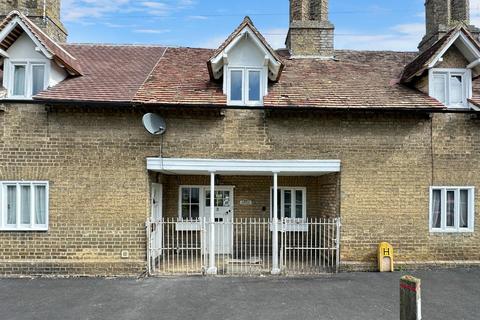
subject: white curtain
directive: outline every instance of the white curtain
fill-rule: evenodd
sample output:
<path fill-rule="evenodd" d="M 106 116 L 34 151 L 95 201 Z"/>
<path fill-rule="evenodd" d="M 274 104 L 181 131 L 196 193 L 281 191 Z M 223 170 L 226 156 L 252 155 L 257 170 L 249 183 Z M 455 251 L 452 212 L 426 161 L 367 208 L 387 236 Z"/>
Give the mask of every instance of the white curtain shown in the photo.
<path fill-rule="evenodd" d="M 460 190 L 460 227 L 463 228 L 468 228 L 468 213 L 469 209 L 468 206 L 468 202 L 469 194 L 468 196 L 469 191 L 467 190 Z"/>
<path fill-rule="evenodd" d="M 441 191 L 439 190 L 434 190 L 433 193 L 433 218 L 432 220 L 433 228 L 441 228 Z"/>
<path fill-rule="evenodd" d="M 30 224 L 31 210 L 31 193 L 30 186 L 21 186 L 21 224 Z"/>
<path fill-rule="evenodd" d="M 44 186 L 36 186 L 35 189 L 35 214 L 36 224 L 42 225 L 46 224 L 46 187 Z"/>
<path fill-rule="evenodd" d="M 16 186 L 7 186 L 7 224 L 11 225 L 15 225 L 16 223 L 16 213 L 17 209 L 16 192 Z"/>
<path fill-rule="evenodd" d="M 26 71 L 26 67 L 24 66 L 15 66 L 14 73 L 14 85 L 13 94 L 16 96 L 24 96 L 25 94 L 25 89 Z"/>

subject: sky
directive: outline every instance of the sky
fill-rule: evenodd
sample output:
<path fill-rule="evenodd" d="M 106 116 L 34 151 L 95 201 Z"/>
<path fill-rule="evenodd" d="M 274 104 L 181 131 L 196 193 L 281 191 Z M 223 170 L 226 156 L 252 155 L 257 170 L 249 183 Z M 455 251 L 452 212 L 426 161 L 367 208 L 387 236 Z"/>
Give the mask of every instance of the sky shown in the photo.
<path fill-rule="evenodd" d="M 69 31 L 69 42 L 78 43 L 154 44 L 160 45 L 216 48 L 240 24 L 246 15 L 250 16 L 256 26 L 274 48 L 283 48 L 289 21 L 289 0 L 153 0 L 149 1 L 135 0 L 62 0 L 62 18 Z M 330 20 L 335 24 L 335 48 L 340 49 L 381 50 L 415 50 L 425 32 L 424 13 L 424 0 L 330 0 Z M 480 26 L 480 0 L 471 0 L 472 23 Z"/>

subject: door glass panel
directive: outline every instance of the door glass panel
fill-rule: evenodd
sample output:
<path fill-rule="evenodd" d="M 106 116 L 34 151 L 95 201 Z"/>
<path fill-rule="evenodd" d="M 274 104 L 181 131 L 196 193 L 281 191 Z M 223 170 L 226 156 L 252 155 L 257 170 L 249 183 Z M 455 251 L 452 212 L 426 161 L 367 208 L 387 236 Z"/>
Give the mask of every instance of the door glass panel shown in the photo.
<path fill-rule="evenodd" d="M 446 223 L 447 227 L 454 227 L 455 225 L 455 192 L 453 191 L 447 191 L 447 196 L 446 215 Z"/>
<path fill-rule="evenodd" d="M 16 186 L 7 186 L 7 224 L 10 225 L 15 225 L 16 223 L 17 202 L 17 190 Z"/>
<path fill-rule="evenodd" d="M 30 186 L 21 186 L 21 224 L 30 224 L 31 210 L 31 197 Z"/>
<path fill-rule="evenodd" d="M 467 228 L 469 227 L 468 223 L 469 223 L 468 219 L 469 211 L 469 205 L 468 201 L 469 195 L 469 191 L 467 190 L 460 190 L 460 228 Z"/>
<path fill-rule="evenodd" d="M 432 216 L 432 228 L 441 228 L 441 217 L 442 207 L 441 194 L 441 190 L 433 190 L 433 206 L 432 211 L 433 209 Z"/>

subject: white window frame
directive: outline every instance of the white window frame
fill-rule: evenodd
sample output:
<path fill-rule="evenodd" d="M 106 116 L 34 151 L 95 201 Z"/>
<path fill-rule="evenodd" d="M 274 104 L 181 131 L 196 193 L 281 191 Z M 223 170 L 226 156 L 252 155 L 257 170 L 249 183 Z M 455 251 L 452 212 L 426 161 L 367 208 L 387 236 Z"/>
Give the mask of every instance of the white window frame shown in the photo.
<path fill-rule="evenodd" d="M 431 233 L 473 233 L 475 228 L 475 187 L 457 187 L 435 186 L 430 188 L 429 222 L 429 228 Z M 468 202 L 468 228 L 460 228 L 460 190 L 467 190 L 469 195 Z M 441 190 L 441 228 L 433 228 L 433 190 Z M 448 191 L 455 191 L 455 227 L 449 227 L 446 225 L 447 217 L 446 209 L 447 199 L 446 195 Z"/>
<path fill-rule="evenodd" d="M 227 70 L 227 100 L 228 105 L 235 106 L 263 106 L 263 100 L 265 95 L 266 89 L 265 91 L 266 86 L 265 82 L 269 83 L 268 82 L 267 75 L 265 67 L 228 67 Z M 260 72 L 260 101 L 249 101 L 249 71 L 256 71 Z M 242 83 L 243 87 L 242 94 L 242 100 L 231 100 L 231 75 L 232 71 L 242 71 Z"/>
<path fill-rule="evenodd" d="M 448 108 L 457 109 L 465 108 L 469 108 L 468 98 L 469 100 L 472 96 L 472 74 L 470 69 L 454 68 L 433 68 L 429 70 L 429 95 L 434 98 L 434 83 L 433 79 L 435 75 L 439 74 L 446 75 L 445 92 L 445 104 Z M 459 105 L 450 105 L 450 92 L 451 88 L 450 83 L 452 76 L 461 76 L 462 78 L 463 89 L 462 92 L 462 99 L 463 103 Z"/>
<path fill-rule="evenodd" d="M 6 75 L 7 82 L 8 96 L 9 99 L 24 100 L 31 100 L 33 95 L 33 66 L 37 66 L 41 65 L 44 66 L 44 90 L 48 88 L 49 84 L 50 65 L 46 61 L 37 59 L 32 59 L 30 60 L 9 60 L 8 63 L 4 63 L 7 68 L 4 69 L 8 70 L 8 75 Z M 22 66 L 20 65 L 26 66 L 25 85 L 25 95 L 14 95 L 14 70 L 15 66 Z"/>
<path fill-rule="evenodd" d="M 182 193 L 183 189 L 192 189 L 194 188 L 199 189 L 199 217 L 198 219 L 202 218 L 202 214 L 203 210 L 202 208 L 204 205 L 204 199 L 203 201 L 204 193 L 204 186 L 192 185 L 181 185 L 180 187 L 179 185 L 178 206 L 178 219 L 181 221 L 185 220 L 187 221 L 191 221 L 191 220 L 187 218 L 183 218 L 182 211 L 183 202 L 182 197 Z"/>
<path fill-rule="evenodd" d="M 281 218 L 290 221 L 296 221 L 307 222 L 307 191 L 306 187 L 277 187 L 280 192 L 280 205 L 279 209 Z M 284 192 L 287 191 L 291 191 L 292 197 L 292 211 L 296 213 L 296 191 L 302 191 L 303 196 L 302 203 L 302 218 L 285 218 L 285 212 L 284 203 L 285 205 Z M 272 206 L 273 202 L 273 186 L 270 189 L 270 217 L 273 218 L 273 210 Z"/>
<path fill-rule="evenodd" d="M 49 221 L 49 181 L 0 181 L 0 231 L 48 231 Z M 35 187 L 40 186 L 45 187 L 46 196 L 45 197 L 45 224 L 35 224 Z M 16 225 L 7 225 L 7 186 L 16 186 L 16 200 L 17 204 L 16 213 Z M 30 186 L 30 224 L 21 224 L 21 186 Z"/>

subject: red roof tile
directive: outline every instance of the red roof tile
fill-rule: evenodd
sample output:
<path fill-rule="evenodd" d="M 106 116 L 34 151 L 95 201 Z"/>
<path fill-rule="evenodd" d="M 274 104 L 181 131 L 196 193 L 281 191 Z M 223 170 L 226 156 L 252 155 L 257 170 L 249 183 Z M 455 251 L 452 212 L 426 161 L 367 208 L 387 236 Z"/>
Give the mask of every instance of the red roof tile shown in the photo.
<path fill-rule="evenodd" d="M 136 93 L 150 73 L 159 59 L 165 51 L 165 47 L 145 46 L 79 45 L 69 44 L 63 46 L 77 58 L 83 69 L 83 76 L 69 78 L 54 87 L 40 93 L 34 98 L 38 100 L 60 100 L 94 102 L 131 102 Z"/>

